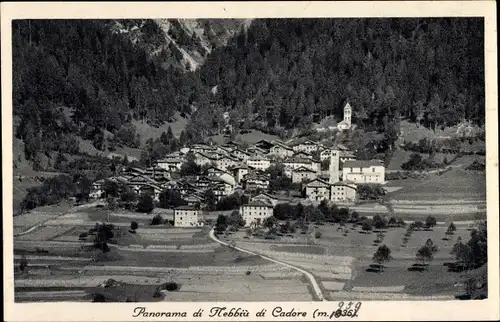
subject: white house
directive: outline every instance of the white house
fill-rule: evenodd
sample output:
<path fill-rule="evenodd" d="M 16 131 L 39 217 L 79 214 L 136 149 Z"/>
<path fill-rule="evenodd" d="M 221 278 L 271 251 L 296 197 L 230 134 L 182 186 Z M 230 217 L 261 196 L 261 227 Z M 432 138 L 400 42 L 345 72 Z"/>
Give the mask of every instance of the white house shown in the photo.
<path fill-rule="evenodd" d="M 349 103 L 347 102 L 343 110 L 343 121 L 339 122 L 337 125 L 338 130 L 347 130 L 351 128 L 351 123 L 352 109 Z"/>
<path fill-rule="evenodd" d="M 202 225 L 200 222 L 200 211 L 193 206 L 180 206 L 174 209 L 174 227 L 197 227 Z"/>
<path fill-rule="evenodd" d="M 318 150 L 319 146 L 318 143 L 308 140 L 304 142 L 294 146 L 293 149 L 296 152 L 301 152 L 312 153 Z"/>
<path fill-rule="evenodd" d="M 219 169 L 226 170 L 229 168 L 238 164 L 239 162 L 240 161 L 236 158 L 228 155 L 218 158 L 215 162 L 215 163 Z"/>
<path fill-rule="evenodd" d="M 255 156 L 248 159 L 247 158 L 246 164 L 251 167 L 258 170 L 264 171 L 268 169 L 270 167 L 271 163 L 269 159 L 267 157 L 263 156 Z"/>
<path fill-rule="evenodd" d="M 279 143 L 275 143 L 270 149 L 270 154 L 283 158 L 292 156 L 294 153 L 294 152 L 293 148 L 287 146 L 287 145 Z"/>
<path fill-rule="evenodd" d="M 245 222 L 245 226 L 261 225 L 266 218 L 273 216 L 273 207 L 271 204 L 260 201 L 255 201 L 257 202 L 252 202 L 248 204 L 242 205 L 240 208 L 240 213 L 242 217 Z"/>
<path fill-rule="evenodd" d="M 214 163 L 215 164 L 217 160 L 217 157 L 213 155 L 202 152 L 196 152 L 194 153 L 195 157 L 194 162 L 200 166 L 202 166 L 206 164 Z"/>
<path fill-rule="evenodd" d="M 385 183 L 385 168 L 382 160 L 360 160 L 356 161 L 344 161 L 342 172 L 343 176 L 343 180 L 348 180 L 353 182 L 357 184 L 362 183 L 376 183 L 381 184 Z"/>
<path fill-rule="evenodd" d="M 179 171 L 184 161 L 182 158 L 174 157 L 169 157 L 167 158 L 161 159 L 156 162 L 156 166 L 164 169 L 168 171 Z"/>
<path fill-rule="evenodd" d="M 103 188 L 104 180 L 105 179 L 101 179 L 92 183 L 92 186 L 91 191 L 89 195 L 90 198 L 97 199 L 101 198 L 104 192 Z"/>
<path fill-rule="evenodd" d="M 269 185 L 269 180 L 268 176 L 265 175 L 249 174 L 244 178 L 244 188 L 248 190 L 268 189 Z"/>
<path fill-rule="evenodd" d="M 234 149 L 232 152 L 233 155 L 242 160 L 245 161 L 251 157 L 252 156 L 248 153 L 240 149 Z"/>
<path fill-rule="evenodd" d="M 314 201 L 330 200 L 330 186 L 329 182 L 326 181 L 319 178 L 317 178 L 305 185 L 305 195 L 307 199 Z"/>
<path fill-rule="evenodd" d="M 231 168 L 231 169 L 235 178 L 236 183 L 241 183 L 241 182 L 245 176 L 249 173 L 250 169 L 251 168 L 247 165 L 238 165 Z"/>
<path fill-rule="evenodd" d="M 341 181 L 334 184 L 330 186 L 330 200 L 337 202 L 354 202 L 356 197 L 356 186 L 353 182 L 347 181 Z"/>

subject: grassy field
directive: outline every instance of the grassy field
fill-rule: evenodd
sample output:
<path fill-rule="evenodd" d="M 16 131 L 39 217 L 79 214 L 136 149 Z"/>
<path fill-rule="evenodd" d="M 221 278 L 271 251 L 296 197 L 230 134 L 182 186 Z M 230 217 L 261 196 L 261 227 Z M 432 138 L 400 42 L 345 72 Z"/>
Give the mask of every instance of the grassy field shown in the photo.
<path fill-rule="evenodd" d="M 399 186 L 403 188 L 387 195 L 391 198 L 397 200 L 418 200 L 422 201 L 429 200 L 485 200 L 486 196 L 486 181 L 485 172 L 473 172 L 460 169 L 454 169 L 441 175 L 433 174 L 424 179 L 411 179 L 390 181 L 387 185 L 394 186 Z"/>
<path fill-rule="evenodd" d="M 258 130 L 251 130 L 250 133 L 240 134 L 236 135 L 236 140 L 240 140 L 247 143 L 252 144 L 257 142 L 261 140 L 266 140 L 270 141 L 274 140 L 279 139 L 279 137 L 275 135 L 264 133 Z M 224 143 L 227 139 L 223 137 L 225 136 L 221 134 L 210 137 L 212 138 L 212 139 L 215 143 L 220 144 Z"/>

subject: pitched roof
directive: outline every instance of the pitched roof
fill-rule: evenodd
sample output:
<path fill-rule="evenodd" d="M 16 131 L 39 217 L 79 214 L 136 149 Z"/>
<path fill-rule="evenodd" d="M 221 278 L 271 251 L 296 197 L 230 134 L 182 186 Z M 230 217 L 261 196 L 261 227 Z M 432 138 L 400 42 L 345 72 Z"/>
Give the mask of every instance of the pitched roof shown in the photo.
<path fill-rule="evenodd" d="M 312 187 L 321 185 L 322 186 L 326 186 L 324 185 L 330 186 L 330 183 L 322 179 L 318 178 L 315 179 L 306 184 L 306 187 Z"/>
<path fill-rule="evenodd" d="M 351 161 L 345 161 L 344 163 L 344 167 L 348 168 L 351 167 L 358 167 L 363 168 L 373 166 L 382 166 L 384 165 L 383 161 L 379 160 L 353 160 Z"/>
<path fill-rule="evenodd" d="M 175 208 L 173 209 L 175 210 L 199 210 L 196 207 L 188 205 L 181 205 L 183 206 L 179 206 Z"/>
<path fill-rule="evenodd" d="M 241 206 L 244 207 L 265 207 L 272 208 L 274 207 L 270 204 L 266 202 L 260 200 L 254 201 L 253 201 L 247 204 Z"/>
<path fill-rule="evenodd" d="M 292 172 L 309 172 L 316 173 L 316 171 L 315 171 L 303 166 L 302 166 L 298 168 L 293 170 Z"/>

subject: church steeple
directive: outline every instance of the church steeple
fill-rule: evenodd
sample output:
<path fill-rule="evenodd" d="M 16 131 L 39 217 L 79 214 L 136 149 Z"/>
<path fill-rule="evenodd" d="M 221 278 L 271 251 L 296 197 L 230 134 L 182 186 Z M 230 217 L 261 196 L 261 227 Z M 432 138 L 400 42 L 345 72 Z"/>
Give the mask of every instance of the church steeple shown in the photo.
<path fill-rule="evenodd" d="M 352 108 L 351 106 L 348 101 L 347 103 L 346 101 L 346 105 L 344 107 L 344 121 L 347 125 L 349 128 L 351 125 Z"/>

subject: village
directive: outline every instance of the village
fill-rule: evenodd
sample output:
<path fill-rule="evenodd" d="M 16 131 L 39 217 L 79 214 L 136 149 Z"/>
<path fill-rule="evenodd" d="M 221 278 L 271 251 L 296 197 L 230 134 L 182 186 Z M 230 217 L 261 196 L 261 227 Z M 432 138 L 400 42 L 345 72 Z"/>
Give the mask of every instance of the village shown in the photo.
<path fill-rule="evenodd" d="M 341 205 L 353 205 L 357 197 L 357 186 L 361 184 L 385 184 L 385 168 L 382 160 L 357 160 L 352 152 L 341 144 L 328 146 L 308 140 L 295 145 L 287 144 L 279 140 L 262 140 L 244 149 L 239 142 L 232 141 L 222 144 L 207 145 L 197 144 L 179 150 L 155 162 L 153 166 L 146 169 L 132 168 L 125 168 L 115 176 L 94 182 L 90 196 L 94 199 L 106 198 L 105 181 L 116 182 L 120 191 L 131 190 L 138 195 L 149 194 L 154 202 L 159 202 L 160 194 L 165 190 L 175 191 L 186 203 L 174 209 L 174 227 L 191 227 L 201 225 L 200 211 L 206 202 L 205 198 L 207 191 L 212 191 L 217 202 L 234 194 L 248 196 L 250 201 L 240 206 L 240 214 L 248 227 L 262 222 L 267 218 L 273 216 L 273 208 L 277 203 L 310 204 L 317 205 L 324 200 Z M 270 175 L 266 170 L 277 165 L 283 165 L 283 174 L 290 179 L 295 190 L 290 189 L 283 194 L 270 194 Z M 344 120 L 337 125 L 339 130 L 348 130 L 351 126 L 352 107 L 347 103 L 344 108 Z M 203 169 L 203 175 L 181 175 L 181 168 L 190 163 Z"/>

